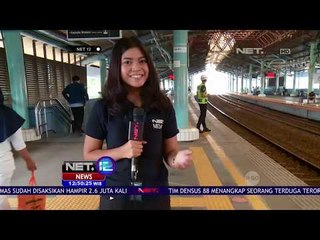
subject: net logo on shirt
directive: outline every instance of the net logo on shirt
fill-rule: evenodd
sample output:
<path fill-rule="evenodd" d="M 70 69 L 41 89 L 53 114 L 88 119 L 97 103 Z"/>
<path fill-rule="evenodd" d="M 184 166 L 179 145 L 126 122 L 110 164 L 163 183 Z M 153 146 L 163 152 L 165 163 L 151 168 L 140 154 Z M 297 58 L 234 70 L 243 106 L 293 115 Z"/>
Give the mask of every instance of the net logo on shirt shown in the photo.
<path fill-rule="evenodd" d="M 164 120 L 162 119 L 152 119 L 153 128 L 156 129 L 162 129 L 163 123 Z"/>

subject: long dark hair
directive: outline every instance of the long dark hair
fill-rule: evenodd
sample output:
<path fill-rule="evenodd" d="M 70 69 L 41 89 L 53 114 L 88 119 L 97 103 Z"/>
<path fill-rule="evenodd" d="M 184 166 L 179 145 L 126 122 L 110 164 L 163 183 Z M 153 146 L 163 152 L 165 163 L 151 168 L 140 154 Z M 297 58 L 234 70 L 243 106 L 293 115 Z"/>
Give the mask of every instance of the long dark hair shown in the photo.
<path fill-rule="evenodd" d="M 131 48 L 137 48 L 141 51 L 145 58 L 147 62 L 149 70 L 149 74 L 148 78 L 143 86 L 140 94 L 143 102 L 143 106 L 150 109 L 152 108 L 165 109 L 171 105 L 170 100 L 161 92 L 159 84 L 160 83 L 158 75 L 151 58 L 144 46 L 138 38 L 134 37 L 128 38 L 123 38 L 117 41 L 113 48 L 111 56 L 111 61 L 109 70 L 108 75 L 107 82 L 104 87 L 102 95 L 105 101 L 106 106 L 109 108 L 110 114 L 114 116 L 126 112 L 129 105 L 129 101 L 127 99 L 128 91 L 126 87 L 124 82 L 121 77 L 121 60 L 122 54 L 126 51 Z"/>

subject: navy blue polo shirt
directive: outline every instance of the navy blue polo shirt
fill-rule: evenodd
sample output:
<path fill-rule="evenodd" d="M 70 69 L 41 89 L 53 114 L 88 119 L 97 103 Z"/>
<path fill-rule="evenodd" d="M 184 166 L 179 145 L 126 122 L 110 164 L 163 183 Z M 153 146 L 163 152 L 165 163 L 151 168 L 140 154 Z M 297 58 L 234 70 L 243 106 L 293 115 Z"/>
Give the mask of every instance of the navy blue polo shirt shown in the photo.
<path fill-rule="evenodd" d="M 175 112 L 172 105 L 166 110 L 150 109 L 145 112 L 144 130 L 143 139 L 148 143 L 143 145 L 143 151 L 139 158 L 138 167 L 139 177 L 142 181 L 142 184 L 148 186 L 168 186 L 168 171 L 163 161 L 164 159 L 163 153 L 164 151 L 164 140 L 172 137 L 178 134 L 179 131 L 177 127 Z M 109 114 L 107 109 L 104 104 L 103 100 L 98 100 L 95 104 L 90 114 L 86 127 L 86 134 L 91 137 L 102 140 L 106 140 L 107 149 L 111 149 L 119 147 L 126 143 L 128 139 L 129 121 L 132 121 L 134 105 L 132 105 L 127 113 L 119 116 L 113 116 Z M 131 182 L 131 159 L 126 158 L 116 161 L 116 171 L 110 176 L 106 177 L 107 186 L 129 186 Z"/>

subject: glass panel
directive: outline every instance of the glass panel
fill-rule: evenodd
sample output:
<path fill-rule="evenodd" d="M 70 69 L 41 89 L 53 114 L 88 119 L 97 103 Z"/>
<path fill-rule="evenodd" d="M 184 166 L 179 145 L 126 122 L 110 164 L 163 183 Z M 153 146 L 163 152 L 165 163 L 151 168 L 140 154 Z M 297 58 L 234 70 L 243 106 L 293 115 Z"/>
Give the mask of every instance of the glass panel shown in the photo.
<path fill-rule="evenodd" d="M 59 62 L 63 61 L 61 59 L 61 52 L 59 48 L 54 48 L 55 54 L 55 60 Z"/>
<path fill-rule="evenodd" d="M 89 66 L 87 66 L 87 89 L 89 97 L 89 99 L 99 98 L 102 96 L 100 95 L 101 89 L 100 72 L 100 68 Z"/>
<path fill-rule="evenodd" d="M 41 42 L 36 42 L 36 56 L 44 58 L 43 43 Z"/>
<path fill-rule="evenodd" d="M 74 64 L 74 54 L 72 53 L 68 54 L 70 55 L 70 64 Z"/>
<path fill-rule="evenodd" d="M 24 36 L 22 37 L 23 43 L 23 45 L 24 53 L 30 55 L 34 55 L 33 48 L 32 39 Z"/>
<path fill-rule="evenodd" d="M 76 65 L 79 65 L 80 67 L 80 55 L 76 55 Z"/>
<path fill-rule="evenodd" d="M 68 63 L 68 53 L 64 52 L 63 53 L 63 62 Z"/>
<path fill-rule="evenodd" d="M 46 53 L 47 59 L 53 60 L 54 58 L 53 57 L 52 46 L 48 45 L 46 45 Z"/>

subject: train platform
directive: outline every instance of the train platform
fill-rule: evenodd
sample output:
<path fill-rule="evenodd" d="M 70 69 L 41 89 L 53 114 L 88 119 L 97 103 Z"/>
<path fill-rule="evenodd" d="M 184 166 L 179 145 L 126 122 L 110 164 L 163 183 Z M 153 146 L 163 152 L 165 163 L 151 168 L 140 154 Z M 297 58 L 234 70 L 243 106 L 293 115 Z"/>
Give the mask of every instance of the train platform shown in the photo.
<path fill-rule="evenodd" d="M 208 112 L 206 121 L 208 126 L 212 131 L 208 133 L 201 133 L 199 140 L 191 142 L 180 142 L 181 149 L 190 148 L 193 152 L 193 166 L 185 170 L 169 170 L 170 186 L 305 186 L 307 185 L 280 165 L 228 128 Z M 171 196 L 172 210 L 303 210 L 320 209 L 320 200 L 319 196 L 297 195 L 202 195 L 178 196 Z M 38 167 L 36 177 L 38 186 L 61 186 L 61 168 L 63 161 L 82 160 L 83 137 L 71 135 L 58 136 L 53 134 L 47 139 L 28 143 L 28 147 L 33 157 L 37 161 Z M 47 196 L 47 210 L 97 210 L 99 203 L 99 196 L 95 195 L 58 195 L 56 196 Z M 26 170 L 24 161 L 17 156 L 16 161 L 16 169 L 12 181 L 12 186 L 26 186 L 30 175 Z M 189 102 L 189 114 L 190 126 L 195 126 L 200 111 L 197 104 L 191 96 Z M 10 199 L 12 209 L 16 209 L 17 203 L 17 197 L 13 195 Z"/>
<path fill-rule="evenodd" d="M 301 104 L 298 97 L 283 96 L 273 95 L 267 95 L 264 97 L 260 97 L 255 95 L 239 94 L 232 93 L 232 95 L 240 99 L 257 105 L 262 106 L 279 111 L 306 118 L 317 121 L 320 121 L 320 102 L 318 98 L 316 101 L 307 103 L 307 98 Z"/>

